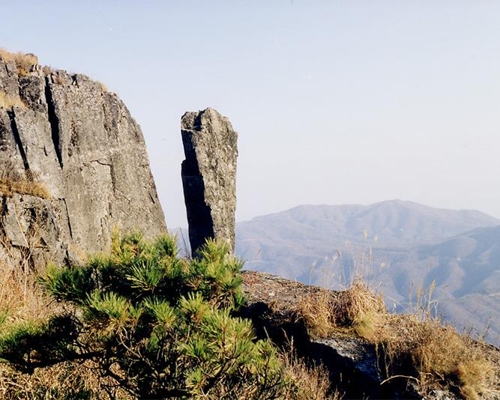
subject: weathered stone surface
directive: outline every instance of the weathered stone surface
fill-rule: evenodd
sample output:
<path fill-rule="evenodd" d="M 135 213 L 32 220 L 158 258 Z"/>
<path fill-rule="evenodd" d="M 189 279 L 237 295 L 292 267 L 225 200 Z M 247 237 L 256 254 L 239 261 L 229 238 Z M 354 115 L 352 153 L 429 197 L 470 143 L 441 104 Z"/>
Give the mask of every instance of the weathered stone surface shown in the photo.
<path fill-rule="evenodd" d="M 46 74 L 38 69 L 22 77 L 18 76 L 15 63 L 0 60 L 0 90 L 9 98 L 23 102 L 25 106 L 17 102 L 16 106 L 0 108 L 0 178 L 34 180 L 40 182 L 52 197 L 44 206 L 57 218 L 56 225 L 68 228 L 52 238 L 55 242 L 47 243 L 47 247 L 63 249 L 68 253 L 70 248 L 81 249 L 82 253 L 101 251 L 108 247 L 113 229 L 117 227 L 123 230 L 139 229 L 152 238 L 167 229 L 150 169 L 142 132 L 123 103 L 115 94 L 107 92 L 103 86 L 83 75 L 57 71 Z M 6 204 L 1 215 L 4 233 L 9 245 L 18 246 L 21 236 L 11 224 L 13 216 L 23 212 L 27 197 L 23 196 L 17 198 L 14 206 L 13 200 L 0 194 Z M 38 205 L 29 209 L 38 209 Z"/>
<path fill-rule="evenodd" d="M 189 236 L 193 256 L 208 237 L 226 241 L 230 247 L 230 252 L 234 251 L 235 232 L 234 234 L 236 201 L 236 173 L 238 152 L 237 147 L 237 135 L 228 119 L 219 114 L 216 110 L 209 108 L 202 111 L 185 113 L 181 121 L 181 130 L 184 149 L 186 159 L 182 162 L 182 177 L 189 228 Z"/>
<path fill-rule="evenodd" d="M 15 194 L 10 197 L 2 196 L 2 204 L 0 210 L 0 262 L 14 269 L 19 267 L 35 269 L 50 262 L 60 264 L 70 261 L 77 261 L 78 257 L 74 251 L 75 249 L 69 239 L 69 228 L 63 204 L 60 200 L 48 200 L 28 195 Z"/>

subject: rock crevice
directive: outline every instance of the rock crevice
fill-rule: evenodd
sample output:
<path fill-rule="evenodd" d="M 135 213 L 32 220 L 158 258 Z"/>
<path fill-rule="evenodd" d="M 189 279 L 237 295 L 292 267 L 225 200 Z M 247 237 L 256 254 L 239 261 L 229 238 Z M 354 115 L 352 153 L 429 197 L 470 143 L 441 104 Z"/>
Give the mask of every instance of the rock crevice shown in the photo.
<path fill-rule="evenodd" d="M 63 164 L 62 160 L 60 144 L 59 122 L 55 112 L 54 105 L 52 100 L 52 96 L 49 85 L 49 80 L 47 76 L 46 81 L 45 90 L 45 95 L 47 107 L 47 118 L 50 125 L 51 131 L 51 135 L 52 141 L 56 155 L 58 161 L 61 169 L 63 168 Z"/>

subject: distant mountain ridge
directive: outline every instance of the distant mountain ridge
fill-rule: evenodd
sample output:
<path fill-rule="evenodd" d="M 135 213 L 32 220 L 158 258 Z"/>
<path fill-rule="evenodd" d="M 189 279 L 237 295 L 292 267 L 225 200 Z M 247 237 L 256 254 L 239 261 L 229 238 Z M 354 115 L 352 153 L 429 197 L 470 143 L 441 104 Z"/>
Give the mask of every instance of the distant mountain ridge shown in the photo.
<path fill-rule="evenodd" d="M 439 303 L 438 312 L 443 313 L 446 319 L 458 326 L 476 327 L 481 332 L 490 326 L 489 339 L 500 343 L 500 220 L 478 211 L 466 210 L 458 211 L 434 208 L 407 201 L 393 200 L 367 206 L 355 205 L 327 206 L 299 206 L 286 211 L 256 218 L 237 224 L 236 240 L 236 255 L 246 261 L 245 268 L 273 273 L 291 279 L 333 288 L 340 288 L 348 284 L 355 274 L 360 274 L 374 286 L 379 287 L 386 296 L 387 303 L 400 311 L 409 307 L 418 286 L 428 288 L 435 281 L 434 297 Z"/>
<path fill-rule="evenodd" d="M 500 225 L 500 220 L 478 211 L 466 210 L 458 211 L 434 208 L 407 201 L 393 200 L 366 206 L 358 205 L 347 205 L 333 206 L 321 205 L 315 206 L 309 205 L 299 206 L 286 211 L 255 218 L 250 221 L 237 223 L 237 239 L 236 254 L 245 260 L 249 269 L 269 270 L 273 264 L 282 259 L 293 263 L 283 267 L 283 272 L 293 272 L 297 261 L 301 264 L 309 261 L 309 266 L 318 259 L 346 245 L 368 247 L 404 246 L 425 243 L 435 243 L 476 228 Z M 298 278 L 289 274 L 288 278 Z"/>

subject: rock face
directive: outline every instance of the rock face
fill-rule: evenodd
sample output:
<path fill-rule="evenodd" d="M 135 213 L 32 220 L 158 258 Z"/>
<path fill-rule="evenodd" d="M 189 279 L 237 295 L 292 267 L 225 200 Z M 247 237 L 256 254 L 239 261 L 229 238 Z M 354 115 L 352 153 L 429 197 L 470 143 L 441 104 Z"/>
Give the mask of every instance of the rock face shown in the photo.
<path fill-rule="evenodd" d="M 78 254 L 103 250 L 108 247 L 113 229 L 117 227 L 123 230 L 139 229 L 151 237 L 167 230 L 150 169 L 142 132 L 121 100 L 98 83 L 83 75 L 32 67 L 31 72 L 21 71 L 14 61 L 0 57 L 0 177 L 3 182 L 39 182 L 50 195 L 44 199 L 25 194 L 0 194 L 2 201 L 0 216 L 0 258 L 14 263 L 21 253 L 26 253 L 28 243 L 36 242 L 40 247 L 40 260 L 52 257 L 57 263 L 74 257 Z"/>
<path fill-rule="evenodd" d="M 208 237 L 224 240 L 229 244 L 231 253 L 234 251 L 235 235 L 234 231 L 235 221 L 236 197 L 237 135 L 228 119 L 219 114 L 216 110 L 209 108 L 203 111 L 185 113 L 181 121 L 181 130 L 184 149 L 186 159 L 182 162 L 182 177 L 189 228 L 189 237 L 193 256 Z"/>
<path fill-rule="evenodd" d="M 306 298 L 312 294 L 329 291 L 313 286 L 306 285 L 268 274 L 251 271 L 243 271 L 243 290 L 248 302 L 240 311 L 240 316 L 252 319 L 258 338 L 269 338 L 279 346 L 284 346 L 288 343 L 292 342 L 297 353 L 308 358 L 313 364 L 326 366 L 332 383 L 344 390 L 347 398 L 416 398 L 413 393 L 405 392 L 403 397 L 396 390 L 388 390 L 380 385 L 382 379 L 378 369 L 378 360 L 375 346 L 368 343 L 360 338 L 340 332 L 333 334 L 327 339 L 314 338 L 309 333 L 303 321 L 297 314 L 301 299 Z"/>

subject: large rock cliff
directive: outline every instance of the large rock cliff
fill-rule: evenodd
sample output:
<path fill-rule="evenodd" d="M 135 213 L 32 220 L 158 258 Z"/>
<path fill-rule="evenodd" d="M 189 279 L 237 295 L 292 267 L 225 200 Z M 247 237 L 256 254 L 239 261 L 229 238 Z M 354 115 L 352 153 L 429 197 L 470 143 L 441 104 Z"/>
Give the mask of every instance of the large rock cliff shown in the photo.
<path fill-rule="evenodd" d="M 19 61 L 33 60 L 32 56 L 9 55 L 4 52 L 0 55 L 0 223 L 0 261 L 16 264 L 19 260 L 28 261 L 34 267 L 51 259 L 58 263 L 80 257 L 87 252 L 96 252 L 108 247 L 113 229 L 129 230 L 139 228 L 150 236 L 155 236 L 167 229 L 150 169 L 142 132 L 121 100 L 102 85 L 83 75 L 39 68 L 35 59 L 30 67 Z M 42 187 L 43 196 L 39 194 L 33 187 Z"/>

